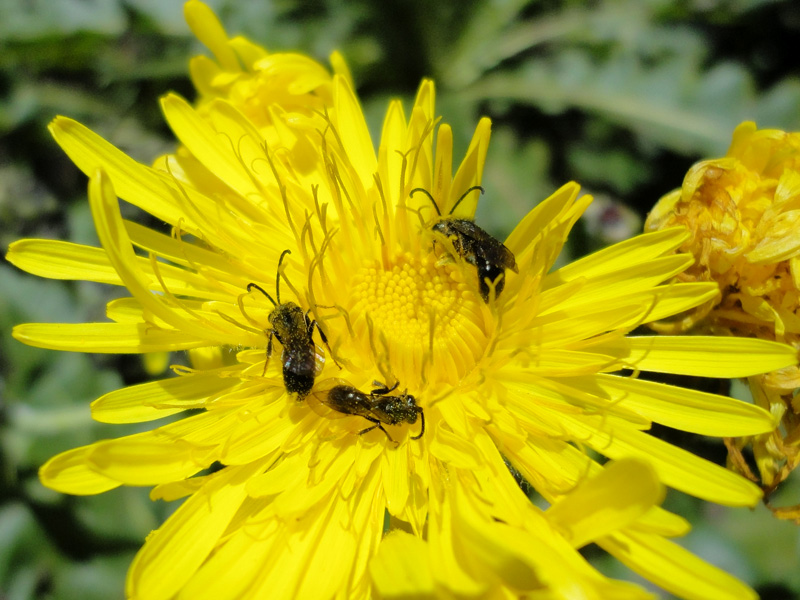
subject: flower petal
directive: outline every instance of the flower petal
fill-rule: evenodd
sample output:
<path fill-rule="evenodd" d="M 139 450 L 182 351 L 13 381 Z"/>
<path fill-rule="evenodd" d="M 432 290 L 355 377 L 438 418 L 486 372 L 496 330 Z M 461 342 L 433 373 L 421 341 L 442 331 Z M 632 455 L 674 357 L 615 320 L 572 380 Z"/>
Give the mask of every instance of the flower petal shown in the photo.
<path fill-rule="evenodd" d="M 92 452 L 94 446 L 90 445 L 73 449 L 57 455 L 46 462 L 39 470 L 39 477 L 44 485 L 59 492 L 80 495 L 91 495 L 104 492 L 120 486 L 121 482 L 105 476 L 92 469 L 87 460 L 88 455 Z"/>
<path fill-rule="evenodd" d="M 688 233 L 682 228 L 673 228 L 639 235 L 589 255 L 560 268 L 545 280 L 545 288 L 552 286 L 551 279 L 559 282 L 570 281 L 581 277 L 594 278 L 613 272 L 626 267 L 633 261 L 640 264 L 659 258 L 674 250 L 688 237 Z"/>
<path fill-rule="evenodd" d="M 344 78 L 337 75 L 334 79 L 334 101 L 337 129 L 338 134 L 352 164 L 358 166 L 358 172 L 361 176 L 361 183 L 365 190 L 372 186 L 372 177 L 377 168 L 375 150 L 360 105 L 352 89 Z"/>
<path fill-rule="evenodd" d="M 472 186 L 480 185 L 491 133 L 491 121 L 484 116 L 477 125 L 466 154 L 459 167 L 450 187 L 450 196 L 447 203 L 440 207 L 443 214 L 450 214 L 455 203 Z M 458 207 L 457 215 L 462 218 L 471 218 L 477 208 L 478 194 L 474 194 L 463 201 Z"/>
<path fill-rule="evenodd" d="M 384 537 L 370 563 L 370 572 L 373 582 L 381 598 L 394 598 L 401 599 L 418 598 L 422 600 L 428 598 L 432 599 L 436 598 L 430 562 L 428 558 L 428 545 L 418 537 L 399 530 L 394 530 Z"/>
<path fill-rule="evenodd" d="M 746 377 L 796 365 L 798 361 L 797 351 L 788 345 L 760 339 L 730 338 L 719 336 L 644 336 L 624 338 L 593 345 L 592 351 L 603 352 L 619 357 L 626 367 L 646 371 L 721 378 Z"/>
<path fill-rule="evenodd" d="M 752 506 L 762 498 L 762 492 L 756 485 L 740 476 L 688 452 L 640 431 L 631 429 L 623 425 L 615 427 L 609 424 L 614 417 L 575 417 L 565 414 L 558 414 L 554 418 L 558 419 L 573 437 L 602 454 L 617 460 L 625 457 L 638 458 L 651 464 L 665 484 L 697 497 L 729 506 Z M 549 409 L 542 407 L 543 412 Z"/>
<path fill-rule="evenodd" d="M 103 249 L 55 240 L 25 239 L 11 244 L 6 258 L 14 265 L 26 271 L 42 277 L 65 280 L 83 280 L 116 285 L 125 285 Z M 203 280 L 189 271 L 165 264 L 159 264 L 159 276 L 169 291 L 175 294 L 200 296 L 207 299 L 230 300 L 230 294 L 222 294 L 204 284 Z M 135 257 L 139 270 L 146 273 L 149 290 L 164 292 L 161 283 L 154 273 L 150 261 L 143 257 Z"/>
<path fill-rule="evenodd" d="M 208 346 L 209 342 L 178 331 L 158 329 L 144 323 L 94 323 L 72 324 L 29 323 L 16 326 L 12 331 L 14 338 L 29 345 L 48 349 L 103 353 L 139 353 L 159 351 L 180 350 Z"/>
<path fill-rule="evenodd" d="M 242 139 L 239 135 L 232 139 L 228 137 L 232 132 L 227 128 L 221 133 L 212 128 L 208 120 L 204 119 L 182 98 L 175 94 L 169 94 L 161 99 L 162 110 L 172 130 L 192 154 L 197 159 L 234 191 L 244 197 L 259 195 L 259 191 L 248 174 L 246 166 L 249 162 L 245 156 L 237 157 L 233 150 L 242 148 Z M 245 140 L 250 141 L 249 136 Z"/>
<path fill-rule="evenodd" d="M 214 459 L 213 455 L 215 451 L 213 447 L 203 448 L 179 439 L 164 439 L 156 430 L 112 440 L 101 441 L 92 445 L 86 459 L 91 468 L 108 477 L 129 485 L 153 485 L 188 478 L 211 464 Z"/>
<path fill-rule="evenodd" d="M 597 392 L 614 404 L 618 403 L 622 406 L 630 409 L 651 420 L 680 430 L 712 436 L 732 436 L 751 435 L 771 431 L 775 426 L 773 418 L 769 413 L 757 406 L 722 396 L 639 379 L 602 374 L 583 380 L 570 380 L 570 385 Z"/>
<path fill-rule="evenodd" d="M 98 235 L 111 263 L 130 292 L 149 311 L 182 332 L 192 334 L 199 338 L 223 344 L 229 340 L 229 334 L 218 330 L 209 322 L 198 323 L 191 314 L 187 313 L 182 305 L 167 296 L 154 295 L 145 281 L 145 276 L 138 267 L 134 252 L 120 213 L 119 204 L 113 186 L 104 171 L 99 170 L 90 178 L 89 191 L 90 204 Z"/>
<path fill-rule="evenodd" d="M 739 600 L 758 599 L 757 594 L 745 584 L 692 554 L 685 549 L 656 535 L 634 532 L 616 533 L 596 541 L 599 545 L 632 569 L 654 583 L 688 600 Z"/>
<path fill-rule="evenodd" d="M 395 450 L 383 452 L 381 461 L 383 485 L 386 496 L 386 508 L 392 515 L 397 516 L 403 513 L 409 494 L 409 465 L 408 454 L 410 450 L 407 442 Z"/>
<path fill-rule="evenodd" d="M 196 37 L 213 52 L 223 69 L 230 71 L 237 71 L 241 69 L 237 56 L 230 47 L 228 43 L 228 37 L 220 21 L 211 9 L 205 4 L 197 0 L 190 0 L 184 4 L 184 15 L 188 25 Z"/>
<path fill-rule="evenodd" d="M 98 168 L 103 168 L 115 183 L 115 187 L 125 200 L 145 210 L 154 216 L 173 225 L 180 225 L 187 231 L 200 234 L 201 230 L 194 221 L 193 217 L 171 192 L 175 185 L 174 181 L 170 178 L 138 163 L 89 129 L 73 120 L 63 117 L 57 117 L 49 126 L 52 135 L 76 166 L 88 176 L 92 176 Z M 192 197 L 193 202 L 201 214 L 217 214 L 214 202 L 201 203 L 201 198 Z"/>
<path fill-rule="evenodd" d="M 665 491 L 654 471 L 648 464 L 637 460 L 624 459 L 606 466 L 600 474 L 583 482 L 570 494 L 561 498 L 545 512 L 548 518 L 565 533 L 565 537 L 574 547 L 579 548 L 596 539 L 625 527 L 635 521 L 664 499 Z"/>
<path fill-rule="evenodd" d="M 98 421 L 106 423 L 131 423 L 148 421 L 181 412 L 189 408 L 198 408 L 213 395 L 237 384 L 237 379 L 220 377 L 218 373 L 199 373 L 127 387 L 103 395 L 91 404 L 92 417 Z"/>
<path fill-rule="evenodd" d="M 248 480 L 262 465 L 255 464 L 244 467 L 229 467 L 215 475 L 197 492 L 190 497 L 160 528 L 150 536 L 135 558 L 128 573 L 126 593 L 130 598 L 140 600 L 166 600 L 173 597 L 188 581 L 212 550 L 246 497 L 245 487 Z"/>

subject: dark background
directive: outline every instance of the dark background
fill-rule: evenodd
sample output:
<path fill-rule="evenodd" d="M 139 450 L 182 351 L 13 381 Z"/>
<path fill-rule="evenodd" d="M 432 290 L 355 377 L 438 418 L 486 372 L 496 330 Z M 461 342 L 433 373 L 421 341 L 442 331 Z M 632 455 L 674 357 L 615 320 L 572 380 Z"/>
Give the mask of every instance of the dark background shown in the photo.
<path fill-rule="evenodd" d="M 409 107 L 421 78 L 433 77 L 437 84 L 437 112 L 455 128 L 456 156 L 462 156 L 479 116 L 489 115 L 494 123 L 478 223 L 502 238 L 527 211 L 563 183 L 574 179 L 598 199 L 571 238 L 572 258 L 639 232 L 643 217 L 661 195 L 679 186 L 688 167 L 700 158 L 724 155 L 735 125 L 753 119 L 762 127 L 800 130 L 800 83 L 799 75 L 800 3 L 790 0 L 608 1 L 604 2 L 465 0 L 457 2 L 323 0 L 221 1 L 210 2 L 231 34 L 242 33 L 273 51 L 299 50 L 325 62 L 331 50 L 339 49 L 349 62 L 376 142 L 388 99 L 401 96 Z M 182 357 L 124 357 L 69 354 L 27 348 L 7 335 L 13 324 L 30 321 L 101 321 L 108 295 L 120 292 L 85 283 L 40 280 L 0 263 L 0 565 L 0 600 L 39 598 L 97 600 L 122 598 L 125 569 L 147 533 L 161 522 L 173 507 L 148 500 L 146 489 L 127 488 L 94 497 L 67 497 L 41 487 L 35 471 L 52 454 L 105 437 L 116 437 L 137 431 L 137 427 L 93 424 L 88 403 L 106 391 L 164 374 L 165 365 Z M 22 237 L 48 237 L 97 244 L 86 200 L 86 181 L 51 139 L 45 126 L 57 113 L 76 118 L 144 163 L 173 147 L 174 141 L 158 109 L 158 97 L 173 90 L 193 99 L 186 59 L 204 51 L 187 31 L 180 0 L 0 0 L 0 247 Z M 800 589 L 798 526 L 773 519 L 767 510 L 726 509 L 671 492 L 665 506 L 692 520 L 695 530 L 681 543 L 756 587 L 764 598 L 792 599 Z M 725 462 L 721 441 L 660 430 L 656 434 L 715 461 Z M 616 577 L 633 577 L 613 560 L 589 549 L 586 554 L 605 572 Z M 777 496 L 776 504 L 800 503 L 800 486 L 794 478 Z M 732 393 L 746 398 L 744 388 L 735 382 Z"/>

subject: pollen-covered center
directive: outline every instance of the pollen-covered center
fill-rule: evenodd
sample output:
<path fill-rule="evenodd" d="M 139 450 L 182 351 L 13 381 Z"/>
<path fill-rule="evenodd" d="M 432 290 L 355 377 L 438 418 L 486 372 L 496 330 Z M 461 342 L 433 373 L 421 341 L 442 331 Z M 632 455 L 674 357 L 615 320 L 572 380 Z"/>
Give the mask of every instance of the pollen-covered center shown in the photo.
<path fill-rule="evenodd" d="M 461 272 L 455 265 L 437 264 L 437 257 L 430 255 L 420 257 L 407 253 L 385 263 L 373 263 L 365 265 L 355 274 L 351 295 L 353 311 L 361 323 L 372 322 L 372 343 L 381 360 L 388 360 L 389 367 L 396 376 L 419 378 L 424 368 L 426 379 L 442 380 L 454 383 L 472 369 L 485 350 L 487 338 L 484 330 L 481 301 L 472 288 L 462 280 Z"/>

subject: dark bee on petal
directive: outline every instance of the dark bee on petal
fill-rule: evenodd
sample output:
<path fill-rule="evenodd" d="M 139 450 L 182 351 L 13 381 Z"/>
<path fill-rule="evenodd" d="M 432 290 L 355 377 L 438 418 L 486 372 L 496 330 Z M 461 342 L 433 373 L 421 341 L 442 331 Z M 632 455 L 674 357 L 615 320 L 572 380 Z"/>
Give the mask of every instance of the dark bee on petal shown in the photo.
<path fill-rule="evenodd" d="M 382 425 L 398 425 L 402 423 L 415 424 L 418 417 L 422 420 L 420 434 L 410 437 L 415 440 L 420 439 L 424 433 L 425 427 L 423 408 L 417 405 L 415 397 L 405 392 L 397 395 L 390 394 L 397 389 L 399 382 L 395 383 L 391 388 L 377 381 L 373 382 L 374 389 L 368 394 L 362 392 L 344 380 L 332 378 L 324 382 L 310 396 L 318 402 L 342 416 L 349 415 L 360 416 L 374 424 L 358 432 L 362 435 L 377 428 L 384 432 L 390 441 L 395 442 Z M 330 414 L 325 414 L 330 418 L 337 418 Z"/>
<path fill-rule="evenodd" d="M 415 188 L 410 193 L 411 197 L 417 192 L 423 192 L 431 201 L 440 219 L 432 226 L 432 230 L 448 238 L 452 244 L 455 251 L 463 260 L 477 268 L 480 294 L 483 300 L 488 303 L 492 284 L 497 298 L 505 287 L 505 270 L 509 269 L 516 273 L 519 272 L 513 253 L 502 243 L 478 226 L 472 220 L 456 218 L 450 216 L 465 197 L 471 192 L 476 190 L 485 191 L 479 186 L 472 186 L 460 197 L 446 217 L 442 217 L 439 207 L 430 193 L 423 188 Z"/>
<path fill-rule="evenodd" d="M 248 292 L 257 289 L 272 302 L 275 307 L 268 317 L 271 326 L 267 348 L 267 357 L 264 369 L 264 373 L 273 351 L 273 337 L 277 339 L 283 347 L 281 356 L 284 385 L 289 393 L 297 393 L 299 401 L 303 399 L 312 389 L 316 375 L 321 371 L 325 359 L 322 350 L 313 342 L 313 332 L 316 327 L 322 341 L 332 355 L 327 338 L 315 320 L 309 319 L 310 310 L 306 312 L 294 302 L 280 303 L 280 267 L 285 256 L 292 252 L 287 249 L 280 256 L 276 281 L 276 301 L 263 288 L 252 282 L 247 287 Z"/>

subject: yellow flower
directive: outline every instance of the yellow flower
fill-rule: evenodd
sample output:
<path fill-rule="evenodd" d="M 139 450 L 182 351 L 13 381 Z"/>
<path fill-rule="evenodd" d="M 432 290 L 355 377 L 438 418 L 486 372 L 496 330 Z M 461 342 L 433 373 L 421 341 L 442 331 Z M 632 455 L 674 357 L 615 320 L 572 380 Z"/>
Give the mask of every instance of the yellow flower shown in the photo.
<path fill-rule="evenodd" d="M 660 331 L 681 332 L 696 326 L 696 330 L 723 335 L 747 336 L 790 343 L 800 349 L 800 239 L 796 233 L 800 227 L 800 134 L 773 130 L 757 130 L 753 122 L 744 122 L 735 131 L 726 157 L 699 162 L 690 169 L 681 188 L 666 195 L 657 204 L 648 219 L 646 229 L 653 231 L 680 225 L 688 230 L 690 236 L 680 247 L 680 251 L 692 254 L 696 259 L 693 265 L 677 277 L 682 281 L 709 281 L 719 283 L 719 294 L 678 320 L 653 324 Z M 767 374 L 750 377 L 749 382 L 756 402 L 782 421 L 780 427 L 755 437 L 745 437 L 729 442 L 732 467 L 753 477 L 740 451 L 745 445 L 752 444 L 763 487 L 769 495 L 800 462 L 800 406 L 794 399 L 794 392 L 800 385 L 800 370 L 794 365 Z M 793 509 L 779 509 L 779 516 L 800 518 L 799 505 Z"/>
<path fill-rule="evenodd" d="M 333 90 L 331 74 L 321 65 L 306 55 L 294 53 L 269 53 L 262 47 L 240 36 L 229 38 L 211 9 L 201 2 L 193 0 L 185 5 L 185 15 L 192 32 L 213 52 L 216 62 L 205 56 L 196 56 L 189 61 L 192 80 L 200 95 L 198 110 L 209 108 L 216 99 L 222 99 L 235 106 L 247 116 L 250 123 L 260 128 L 270 125 L 277 125 L 285 112 L 296 112 L 307 115 L 331 105 Z M 340 75 L 352 86 L 352 78 L 343 57 L 335 51 L 330 58 L 335 73 Z"/>
<path fill-rule="evenodd" d="M 408 119 L 399 101 L 389 104 L 377 154 L 347 75 L 315 78 L 324 93 L 296 94 L 291 82 L 317 70 L 304 59 L 267 84 L 288 89 L 267 94 L 260 75 L 238 68 L 268 54 L 239 39 L 227 40 L 214 16 L 198 1 L 185 8 L 195 31 L 216 31 L 210 44 L 219 62 L 196 109 L 174 94 L 163 99 L 163 111 L 183 147 L 149 167 L 137 163 L 78 123 L 59 116 L 50 127 L 57 141 L 89 179 L 89 198 L 102 249 L 46 240 L 21 240 L 10 247 L 7 260 L 38 276 L 98 281 L 127 287 L 132 296 L 108 303 L 109 323 L 19 325 L 13 335 L 27 344 L 61 350 L 128 353 L 191 350 L 195 368 L 174 368 L 181 376 L 114 391 L 91 404 L 94 418 L 109 423 L 147 422 L 194 409 L 187 417 L 126 438 L 102 441 L 55 456 L 40 469 L 43 483 L 68 494 L 96 494 L 124 484 L 153 486 L 152 499 L 187 500 L 145 543 L 129 571 L 126 594 L 132 598 L 367 598 L 376 588 L 381 595 L 574 598 L 651 597 L 637 586 L 604 578 L 577 551 L 593 541 L 648 579 L 685 598 L 748 598 L 753 591 L 664 538 L 687 532 L 686 521 L 659 508 L 663 484 L 708 500 L 734 506 L 753 505 L 761 496 L 755 484 L 644 433 L 652 422 L 716 437 L 768 432 L 775 425 L 766 411 L 731 399 L 635 379 L 638 370 L 720 377 L 747 376 L 796 364 L 793 348 L 762 340 L 628 336 L 639 324 L 694 309 L 717 294 L 713 283 L 667 283 L 692 261 L 673 252 L 688 236 L 675 229 L 643 235 L 553 271 L 553 266 L 572 226 L 592 200 L 569 183 L 531 211 L 504 242 L 518 266 L 481 281 L 491 292 L 482 298 L 478 269 L 488 247 L 499 253 L 499 244 L 441 233 L 432 200 L 445 216 L 458 205 L 449 225 L 469 229 L 480 185 L 491 125 L 482 119 L 454 177 L 451 129 L 435 118 L 433 83 L 423 82 Z M 390 420 L 368 395 L 359 410 L 333 402 L 336 383 L 369 392 L 372 380 L 400 385 L 390 398 L 412 397 L 423 418 Z M 300 356 L 312 337 L 315 385 L 308 393 L 288 394 L 287 360 Z M 278 323 L 272 303 L 297 303 L 327 336 L 327 348 L 318 333 Z M 121 219 L 117 196 L 171 225 L 171 236 Z M 531 503 L 507 464 L 551 505 L 546 512 Z M 271 118 L 254 121 L 247 108 L 257 105 Z M 616 461 L 603 467 L 587 448 Z"/>

